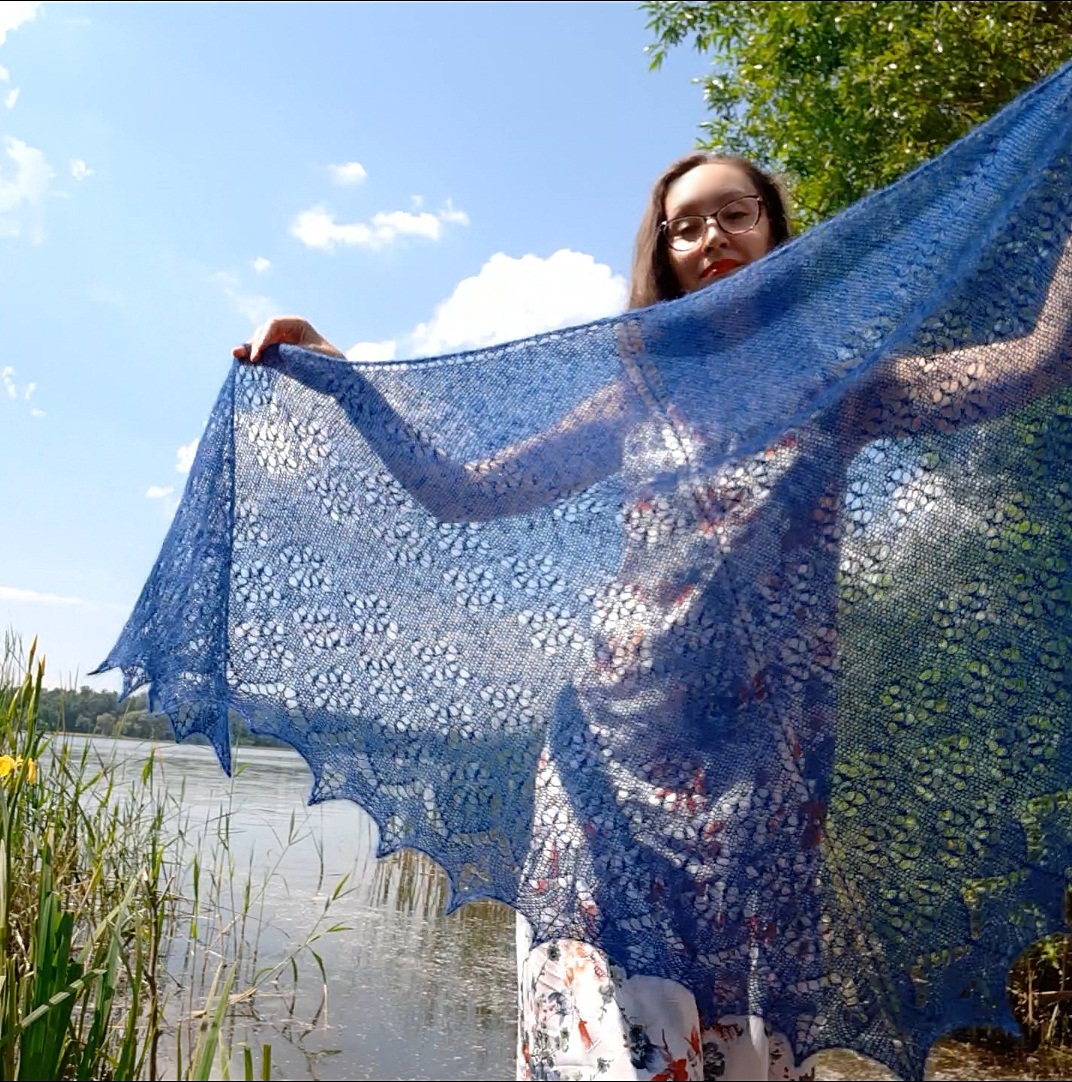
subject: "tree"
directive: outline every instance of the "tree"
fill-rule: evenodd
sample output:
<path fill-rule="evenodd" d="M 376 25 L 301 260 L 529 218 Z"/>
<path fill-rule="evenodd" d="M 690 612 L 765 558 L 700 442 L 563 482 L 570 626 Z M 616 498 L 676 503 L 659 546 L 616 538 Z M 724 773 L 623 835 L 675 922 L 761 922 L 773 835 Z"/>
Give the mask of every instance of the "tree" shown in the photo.
<path fill-rule="evenodd" d="M 703 124 L 702 148 L 749 157 L 787 177 L 801 224 L 810 224 L 836 212 L 930 158 L 1072 56 L 1072 2 L 912 2 L 905 0 L 866 2 L 644 2 L 654 43 L 648 47 L 653 69 L 659 67 L 670 48 L 689 42 L 711 58 L 712 70 L 702 81 L 710 118 Z"/>
<path fill-rule="evenodd" d="M 92 732 L 96 735 L 111 737 L 114 733 L 116 718 L 114 714 L 110 712 L 105 712 L 97 715 Z"/>

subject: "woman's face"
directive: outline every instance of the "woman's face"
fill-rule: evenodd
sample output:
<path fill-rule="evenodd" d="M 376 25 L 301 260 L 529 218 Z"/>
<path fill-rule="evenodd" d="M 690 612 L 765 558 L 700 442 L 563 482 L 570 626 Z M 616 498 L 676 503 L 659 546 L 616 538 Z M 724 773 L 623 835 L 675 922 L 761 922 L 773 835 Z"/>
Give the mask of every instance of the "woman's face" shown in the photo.
<path fill-rule="evenodd" d="M 766 209 L 761 207 L 758 221 L 748 232 L 728 234 L 712 218 L 700 240 L 686 251 L 667 246 L 669 261 L 682 291 L 688 293 L 705 287 L 767 254 L 770 247 L 770 224 Z M 685 215 L 713 215 L 742 196 L 759 196 L 750 178 L 739 166 L 726 162 L 711 162 L 696 166 L 673 182 L 668 188 L 664 202 L 664 214 L 666 221 Z"/>

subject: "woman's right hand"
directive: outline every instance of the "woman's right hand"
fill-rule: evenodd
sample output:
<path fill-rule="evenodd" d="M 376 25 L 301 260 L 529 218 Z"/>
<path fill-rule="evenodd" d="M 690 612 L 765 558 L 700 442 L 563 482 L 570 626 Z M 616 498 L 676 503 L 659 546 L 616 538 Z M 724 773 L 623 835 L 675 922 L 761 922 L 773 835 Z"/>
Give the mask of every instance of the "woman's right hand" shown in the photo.
<path fill-rule="evenodd" d="M 254 362 L 258 361 L 267 347 L 277 344 L 289 344 L 343 358 L 345 354 L 320 335 L 306 319 L 296 316 L 279 316 L 271 319 L 256 329 L 249 342 L 234 347 L 232 354 L 237 360 Z"/>

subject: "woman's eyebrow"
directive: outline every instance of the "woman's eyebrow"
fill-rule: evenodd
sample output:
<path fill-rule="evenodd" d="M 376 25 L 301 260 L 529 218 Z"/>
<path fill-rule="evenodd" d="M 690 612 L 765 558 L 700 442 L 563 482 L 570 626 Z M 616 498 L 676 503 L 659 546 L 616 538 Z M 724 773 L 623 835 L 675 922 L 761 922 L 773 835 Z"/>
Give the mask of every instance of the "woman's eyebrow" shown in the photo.
<path fill-rule="evenodd" d="M 713 205 L 718 208 L 738 198 L 746 196 L 754 196 L 758 193 L 744 189 L 730 189 L 713 196 L 706 196 L 684 201 L 676 205 L 669 217 L 696 212 L 701 208 Z"/>

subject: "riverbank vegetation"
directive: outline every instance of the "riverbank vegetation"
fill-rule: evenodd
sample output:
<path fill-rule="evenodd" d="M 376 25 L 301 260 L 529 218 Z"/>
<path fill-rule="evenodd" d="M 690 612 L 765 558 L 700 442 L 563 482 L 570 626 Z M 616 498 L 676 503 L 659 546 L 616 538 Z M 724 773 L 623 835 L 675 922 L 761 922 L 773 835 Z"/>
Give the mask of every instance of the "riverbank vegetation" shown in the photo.
<path fill-rule="evenodd" d="M 229 810 L 215 811 L 205 823 L 192 823 L 178 793 L 166 791 L 152 756 L 134 776 L 96 757 L 91 742 L 66 743 L 43 726 L 43 665 L 31 651 L 21 667 L 10 642 L 0 660 L 0 1078 L 73 1080 L 192 1079 L 271 1076 L 271 1046 L 252 1048 L 234 1044 L 237 1020 L 254 1009 L 257 997 L 283 992 L 285 983 L 297 980 L 299 962 L 323 971 L 315 943 L 329 931 L 326 912 L 347 886 L 340 881 L 308 935 L 276 960 L 261 958 L 258 907 L 264 886 L 241 874 L 230 846 Z"/>
<path fill-rule="evenodd" d="M 104 737 L 152 740 L 171 740 L 174 732 L 165 715 L 149 712 L 145 693 L 135 693 L 121 703 L 117 692 L 83 687 L 79 689 L 42 688 L 37 705 L 37 725 L 42 732 L 67 732 Z M 240 715 L 233 714 L 231 718 L 232 744 L 269 747 L 285 747 L 282 743 L 270 737 L 252 733 Z"/>

